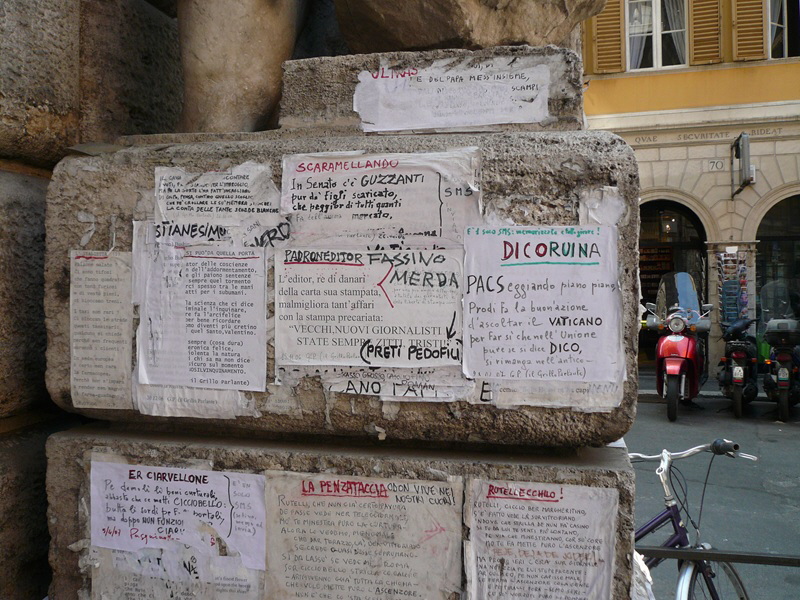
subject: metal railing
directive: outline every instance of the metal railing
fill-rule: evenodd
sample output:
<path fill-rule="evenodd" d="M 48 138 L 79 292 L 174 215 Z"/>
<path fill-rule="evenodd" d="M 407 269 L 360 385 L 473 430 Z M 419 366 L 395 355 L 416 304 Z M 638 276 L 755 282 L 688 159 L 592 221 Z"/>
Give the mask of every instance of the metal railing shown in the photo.
<path fill-rule="evenodd" d="M 723 562 L 795 567 L 800 567 L 800 556 L 793 555 L 727 551 L 715 549 L 669 548 L 650 546 L 636 546 L 636 551 L 647 557 L 695 561 L 700 560 L 705 560 Z"/>

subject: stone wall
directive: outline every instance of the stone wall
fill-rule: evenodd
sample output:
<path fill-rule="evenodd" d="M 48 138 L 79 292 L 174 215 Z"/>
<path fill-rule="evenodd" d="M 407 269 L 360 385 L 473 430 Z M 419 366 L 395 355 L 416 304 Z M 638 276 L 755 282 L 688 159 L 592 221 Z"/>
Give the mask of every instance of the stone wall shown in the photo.
<path fill-rule="evenodd" d="M 444 482 L 462 477 L 466 488 L 472 479 L 511 480 L 521 483 L 544 482 L 603 490 L 617 490 L 618 510 L 613 534 L 614 558 L 612 597 L 617 600 L 626 599 L 630 585 L 633 515 L 633 475 L 624 448 L 585 449 L 569 453 L 534 457 L 523 454 L 430 451 L 426 452 L 326 446 L 280 444 L 208 437 L 163 436 L 105 430 L 95 427 L 77 429 L 53 435 L 48 442 L 48 472 L 47 489 L 50 502 L 49 516 L 52 536 L 51 561 L 55 577 L 49 596 L 55 600 L 88 597 L 90 586 L 99 584 L 100 572 L 91 568 L 102 559 L 90 559 L 90 468 L 93 461 L 104 460 L 140 465 L 189 467 L 201 465 L 214 471 L 248 473 L 275 472 L 369 478 L 377 482 L 408 480 L 421 482 Z M 470 530 L 466 526 L 463 531 L 442 533 L 470 540 Z M 319 589 L 332 589 L 335 584 L 331 576 L 326 576 L 326 584 Z M 331 547 L 327 544 L 325 564 L 331 565 Z M 347 558 L 349 551 L 339 548 L 341 557 Z M 273 591 L 269 597 L 284 597 Z M 299 559 L 303 552 L 296 550 Z"/>
<path fill-rule="evenodd" d="M 608 412 L 581 413 L 570 410 L 522 406 L 514 411 L 464 402 L 405 403 L 394 406 L 376 398 L 324 392 L 317 377 L 305 377 L 299 386 L 270 387 L 270 392 L 253 394 L 260 416 L 212 422 L 215 430 L 263 435 L 312 433 L 316 435 L 375 436 L 385 434 L 389 439 L 520 444 L 541 447 L 595 445 L 613 441 L 624 435 L 634 420 L 636 398 L 635 337 L 638 330 L 636 273 L 638 218 L 636 165 L 629 147 L 610 134 L 579 132 L 562 133 L 455 134 L 418 136 L 302 138 L 252 142 L 224 142 L 135 147 L 93 158 L 67 158 L 58 167 L 48 194 L 47 227 L 60 233 L 48 238 L 46 265 L 46 310 L 49 341 L 47 382 L 52 398 L 64 409 L 75 410 L 70 392 L 69 297 L 69 249 L 109 250 L 113 231 L 116 250 L 132 248 L 132 221 L 150 218 L 153 210 L 154 167 L 180 165 L 191 172 L 212 171 L 251 161 L 269 164 L 275 184 L 280 188 L 281 157 L 285 154 L 326 151 L 429 152 L 476 145 L 483 155 L 482 184 L 484 203 L 508 221 L 524 225 L 577 224 L 581 194 L 603 186 L 617 186 L 626 208 L 620 223 L 619 252 L 627 374 L 621 406 Z M 79 411 L 91 417 L 142 423 L 171 428 L 169 420 L 142 417 L 130 411 L 93 408 Z M 183 418 L 180 428 L 204 430 L 211 423 Z M 270 358 L 268 374 L 275 373 Z M 78 213 L 92 216 L 79 221 Z M 107 398 L 111 406 L 119 399 Z"/>

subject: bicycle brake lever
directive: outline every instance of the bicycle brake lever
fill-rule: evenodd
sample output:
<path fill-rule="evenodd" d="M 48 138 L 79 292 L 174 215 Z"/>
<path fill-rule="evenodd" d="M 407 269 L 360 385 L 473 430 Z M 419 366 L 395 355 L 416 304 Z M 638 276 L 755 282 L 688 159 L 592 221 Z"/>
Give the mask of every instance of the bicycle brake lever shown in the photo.
<path fill-rule="evenodd" d="M 753 455 L 741 452 L 737 452 L 732 454 L 733 457 L 743 458 L 748 460 L 757 461 L 758 457 Z"/>

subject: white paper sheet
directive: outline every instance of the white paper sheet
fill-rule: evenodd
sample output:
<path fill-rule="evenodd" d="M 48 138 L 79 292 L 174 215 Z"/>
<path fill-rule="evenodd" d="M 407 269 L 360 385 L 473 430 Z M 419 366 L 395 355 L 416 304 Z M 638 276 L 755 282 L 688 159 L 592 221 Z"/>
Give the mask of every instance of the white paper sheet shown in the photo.
<path fill-rule="evenodd" d="M 442 243 L 443 238 L 460 244 L 465 226 L 480 224 L 480 154 L 477 148 L 462 148 L 445 152 L 409 154 L 365 154 L 360 152 L 287 155 L 283 161 L 281 210 L 292 217 L 292 238 L 295 245 L 310 244 L 321 237 L 330 245 L 333 231 L 338 238 L 349 239 L 349 244 L 380 244 L 383 248 L 393 243 Z"/>
<path fill-rule="evenodd" d="M 277 222 L 281 219 L 277 208 L 279 193 L 273 181 L 270 165 L 248 162 L 224 171 L 216 171 L 201 173 L 192 173 L 177 167 L 155 167 L 156 221 L 179 221 L 185 223 L 191 221 L 221 225 L 238 225 L 246 218 L 256 216 L 265 220 L 271 217 Z"/>
<path fill-rule="evenodd" d="M 514 408 L 519 405 L 530 405 L 557 408 L 568 408 L 580 412 L 608 412 L 620 405 L 623 395 L 623 384 L 611 382 L 593 382 L 583 383 L 563 381 L 520 381 L 486 382 L 491 395 L 491 401 L 499 408 Z"/>
<path fill-rule="evenodd" d="M 142 548 L 170 548 L 175 541 L 191 546 L 206 556 L 220 555 L 220 542 L 227 544 L 227 554 L 240 557 L 243 565 L 251 569 L 263 570 L 265 566 L 265 526 L 264 477 L 260 475 L 117 463 L 91 460 L 91 543 L 95 546 L 120 550 L 137 551 Z"/>
<path fill-rule="evenodd" d="M 360 114 L 362 130 L 370 132 L 457 128 L 461 129 L 508 123 L 539 123 L 548 117 L 550 74 L 548 67 L 538 63 L 540 58 L 527 56 L 497 56 L 484 58 L 439 59 L 427 67 L 408 66 L 402 70 L 394 70 L 385 63 L 375 72 L 364 71 L 360 73 L 353 101 L 354 110 Z"/>
<path fill-rule="evenodd" d="M 621 383 L 624 376 L 624 356 L 622 351 L 621 294 L 618 283 L 617 228 L 598 227 L 545 227 L 469 228 L 466 237 L 464 316 L 465 373 L 468 377 L 492 380 L 524 380 Z"/>
<path fill-rule="evenodd" d="M 276 297 L 276 362 L 281 365 L 298 364 L 420 367 L 456 365 L 461 363 L 460 323 L 461 319 L 462 265 L 460 250 L 371 251 L 295 248 L 277 251 L 275 265 Z"/>
<path fill-rule="evenodd" d="M 92 565 L 92 600 L 159 600 L 163 598 L 193 600 L 259 600 L 263 598 L 264 572 L 245 568 L 237 557 L 207 556 L 186 545 L 173 542 L 168 549 L 148 548 L 133 552 L 94 547 L 90 548 Z"/>
<path fill-rule="evenodd" d="M 72 250 L 70 254 L 70 385 L 73 406 L 83 408 L 132 409 L 131 391 L 133 308 L 130 302 L 132 282 L 131 252 L 97 252 Z"/>
<path fill-rule="evenodd" d="M 135 407 L 140 413 L 155 416 L 183 417 L 219 419 L 233 419 L 239 416 L 260 416 L 253 403 L 243 392 L 236 390 L 219 390 L 189 387 L 146 385 L 135 383 L 133 393 Z"/>
<path fill-rule="evenodd" d="M 222 389 L 264 391 L 266 384 L 266 271 L 265 248 L 235 250 L 172 247 L 160 245 L 149 266 L 138 341 L 138 383 Z"/>
<path fill-rule="evenodd" d="M 528 482 L 475 480 L 470 481 L 465 523 L 470 530 L 470 541 L 464 545 L 469 597 L 473 600 L 527 600 L 531 598 L 548 598 L 554 600 L 570 600 L 575 598 L 610 599 L 614 568 L 616 524 L 618 507 L 618 493 L 616 489 Z"/>
<path fill-rule="evenodd" d="M 435 481 L 371 478 L 279 472 L 267 472 L 267 504 L 269 545 L 267 559 L 268 597 L 272 600 L 319 598 L 320 589 L 341 598 L 386 598 L 401 597 L 448 600 L 461 589 L 460 547 L 461 543 L 462 483 L 460 479 L 445 482 Z"/>
<path fill-rule="evenodd" d="M 231 233 L 232 227 L 225 225 L 219 225 L 207 222 L 171 221 L 164 221 L 156 223 L 147 223 L 149 228 L 148 235 L 148 243 L 165 244 L 176 246 L 188 246 L 205 244 L 226 245 L 231 245 L 232 241 Z"/>

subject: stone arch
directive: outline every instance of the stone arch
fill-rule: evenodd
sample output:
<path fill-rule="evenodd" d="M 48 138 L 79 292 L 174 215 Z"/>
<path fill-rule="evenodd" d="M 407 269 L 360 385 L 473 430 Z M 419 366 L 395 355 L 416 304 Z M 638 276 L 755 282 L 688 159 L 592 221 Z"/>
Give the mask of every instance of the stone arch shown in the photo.
<path fill-rule="evenodd" d="M 676 202 L 685 206 L 694 212 L 704 227 L 707 241 L 715 241 L 719 240 L 721 234 L 716 219 L 704 204 L 694 196 L 676 188 L 662 187 L 650 188 L 641 192 L 640 199 L 640 205 L 651 201 L 662 200 L 667 200 Z"/>
<path fill-rule="evenodd" d="M 761 197 L 759 201 L 752 208 L 746 217 L 743 229 L 743 240 L 750 241 L 757 239 L 757 231 L 762 221 L 770 209 L 786 198 L 800 194 L 800 182 L 794 182 L 776 187 Z"/>

